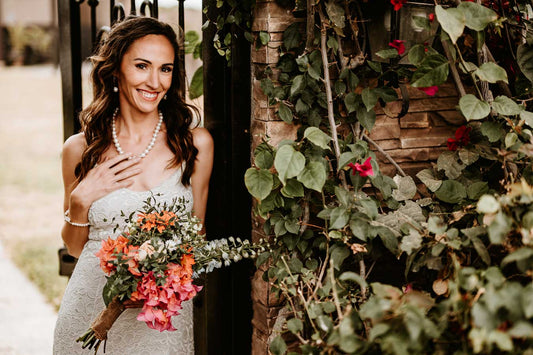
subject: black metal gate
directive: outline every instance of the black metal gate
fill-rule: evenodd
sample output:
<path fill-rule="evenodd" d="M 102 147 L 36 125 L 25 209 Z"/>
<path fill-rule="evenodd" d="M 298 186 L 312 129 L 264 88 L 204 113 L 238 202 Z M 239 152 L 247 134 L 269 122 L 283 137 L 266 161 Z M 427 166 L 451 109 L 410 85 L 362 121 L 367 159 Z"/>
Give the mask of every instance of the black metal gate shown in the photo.
<path fill-rule="evenodd" d="M 251 202 L 243 181 L 244 173 L 250 162 L 250 138 L 249 134 L 250 114 L 250 45 L 241 34 L 233 43 L 232 52 L 232 65 L 228 67 L 224 59 L 219 56 L 211 44 L 215 32 L 208 30 L 203 33 L 204 89 L 204 122 L 215 140 L 215 158 L 206 218 L 207 238 L 220 238 L 231 236 L 249 237 L 251 228 L 250 215 Z M 195 300 L 195 354 L 200 355 L 239 355 L 250 354 L 251 344 L 251 322 L 252 308 L 250 296 L 250 281 L 253 267 L 248 263 L 244 262 L 235 266 L 214 272 L 208 276 L 204 289 Z M 58 0 L 58 14 L 60 41 L 59 53 L 62 80 L 64 139 L 79 131 L 78 113 L 82 110 L 82 62 L 97 42 L 100 36 L 109 27 L 97 28 L 97 8 L 109 4 L 109 26 L 126 16 L 125 4 L 114 0 Z M 130 14 L 158 16 L 159 9 L 158 0 L 130 1 Z M 178 23 L 184 31 L 184 0 L 176 0 L 178 4 Z M 90 13 L 89 28 L 90 35 L 83 31 L 81 11 Z M 222 11 L 214 6 L 210 6 L 211 11 Z M 203 0 L 204 5 L 212 0 Z"/>

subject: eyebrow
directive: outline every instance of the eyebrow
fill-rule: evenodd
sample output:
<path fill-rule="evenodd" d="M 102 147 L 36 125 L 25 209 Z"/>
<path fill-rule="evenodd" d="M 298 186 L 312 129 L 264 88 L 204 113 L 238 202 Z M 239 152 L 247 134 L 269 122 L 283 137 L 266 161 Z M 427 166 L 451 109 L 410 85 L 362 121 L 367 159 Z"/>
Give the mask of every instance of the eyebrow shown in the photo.
<path fill-rule="evenodd" d="M 134 58 L 134 60 L 137 60 L 145 62 L 149 64 L 152 64 L 152 62 L 146 59 L 140 58 Z M 175 64 L 171 63 L 166 63 L 162 64 L 162 66 L 172 66 Z"/>

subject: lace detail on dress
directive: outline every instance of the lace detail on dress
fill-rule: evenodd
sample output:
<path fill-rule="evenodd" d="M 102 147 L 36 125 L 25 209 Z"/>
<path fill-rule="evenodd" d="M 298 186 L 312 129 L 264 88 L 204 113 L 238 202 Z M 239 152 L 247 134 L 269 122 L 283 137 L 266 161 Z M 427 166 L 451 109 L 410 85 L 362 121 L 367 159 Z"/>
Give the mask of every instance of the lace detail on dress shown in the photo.
<path fill-rule="evenodd" d="M 192 192 L 190 187 L 185 187 L 181 182 L 181 169 L 179 169 L 158 186 L 146 191 L 135 191 L 127 189 L 117 190 L 94 202 L 89 211 L 88 217 L 91 224 L 88 241 L 85 245 L 63 297 L 54 334 L 54 355 L 89 355 L 91 351 L 82 349 L 80 343 L 76 343 L 76 339 L 84 333 L 96 317 L 105 307 L 102 298 L 102 290 L 107 279 L 99 266 L 99 260 L 94 254 L 100 249 L 101 241 L 109 237 L 116 238 L 126 225 L 122 213 L 126 216 L 142 207 L 144 201 L 152 195 L 159 202 L 170 202 L 175 198 L 184 198 L 189 212 L 192 208 Z M 161 332 L 149 328 L 145 323 L 135 320 L 141 309 L 128 309 L 119 317 L 109 332 L 105 355 L 194 355 L 193 332 L 193 312 L 192 301 L 182 303 L 183 307 L 179 316 L 174 317 L 173 324 L 177 330 L 172 332 Z M 99 352 L 103 353 L 102 346 Z"/>

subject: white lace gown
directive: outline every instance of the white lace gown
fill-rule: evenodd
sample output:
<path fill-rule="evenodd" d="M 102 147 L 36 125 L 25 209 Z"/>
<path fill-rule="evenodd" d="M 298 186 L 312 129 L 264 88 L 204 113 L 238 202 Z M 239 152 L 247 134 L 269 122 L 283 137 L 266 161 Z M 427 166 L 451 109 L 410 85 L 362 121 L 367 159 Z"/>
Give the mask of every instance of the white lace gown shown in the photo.
<path fill-rule="evenodd" d="M 183 197 L 187 201 L 187 211 L 192 209 L 192 192 L 190 187 L 185 187 L 181 182 L 181 168 L 150 191 L 135 191 L 127 189 L 117 190 L 94 202 L 90 208 L 88 217 L 91 224 L 88 241 L 85 245 L 65 292 L 58 315 L 54 336 L 54 355 L 91 354 L 95 351 L 81 348 L 81 343 L 76 343 L 76 339 L 85 333 L 94 320 L 105 307 L 102 297 L 102 292 L 106 279 L 99 265 L 99 259 L 94 255 L 99 249 L 102 241 L 110 236 L 116 239 L 125 224 L 121 211 L 128 217 L 130 213 L 139 210 L 147 198 L 154 195 L 158 202 L 171 202 L 173 198 Z M 105 355 L 194 355 L 193 332 L 193 317 L 192 300 L 184 303 L 180 315 L 174 317 L 173 324 L 177 330 L 160 332 L 150 328 L 143 322 L 135 320 L 141 309 L 127 309 L 119 317 L 109 332 Z M 98 353 L 103 355 L 103 342 Z M 113 232 L 118 223 L 119 228 Z"/>

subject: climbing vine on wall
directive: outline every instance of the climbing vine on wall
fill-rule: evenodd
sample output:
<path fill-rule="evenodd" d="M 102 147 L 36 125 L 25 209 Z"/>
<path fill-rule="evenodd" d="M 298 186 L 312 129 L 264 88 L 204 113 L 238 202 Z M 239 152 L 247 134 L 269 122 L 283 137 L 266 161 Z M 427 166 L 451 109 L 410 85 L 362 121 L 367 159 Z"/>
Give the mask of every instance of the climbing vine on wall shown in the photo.
<path fill-rule="evenodd" d="M 532 138 L 533 114 L 528 108 L 533 77 L 533 39 L 529 17 L 533 12 L 530 1 L 436 1 L 427 16 L 416 16 L 404 22 L 429 33 L 420 44 L 407 38 L 392 38 L 386 47 L 375 52 L 369 48 L 365 12 L 370 3 L 362 0 L 312 0 L 283 4 L 305 13 L 306 22 L 295 22 L 285 29 L 278 63 L 262 72 L 261 87 L 281 120 L 298 126 L 297 138 L 272 146 L 267 138 L 254 151 L 253 166 L 244 174 L 245 184 L 256 201 L 254 212 L 265 220 L 264 231 L 272 237 L 274 247 L 257 258 L 257 265 L 268 264 L 264 277 L 286 304 L 277 319 L 270 349 L 273 354 L 297 353 L 310 354 L 447 354 L 494 353 L 533 354 L 533 206 Z M 369 135 L 376 121 L 376 106 L 387 112 L 388 103 L 397 101 L 402 86 L 416 87 L 432 97 L 446 81 L 452 81 L 459 92 L 457 106 L 466 121 L 445 144 L 447 148 L 433 165 L 410 177 Z M 227 9 L 227 15 L 212 19 L 204 26 L 216 26 L 218 32 L 213 43 L 220 54 L 231 60 L 232 26 L 239 26 L 255 48 L 269 44 L 269 33 L 250 33 L 252 2 L 218 1 L 213 6 Z M 375 151 L 379 151 L 397 167 L 398 174 L 392 178 L 381 173 Z M 404 0 L 383 1 L 382 11 L 397 12 L 410 4 Z"/>

